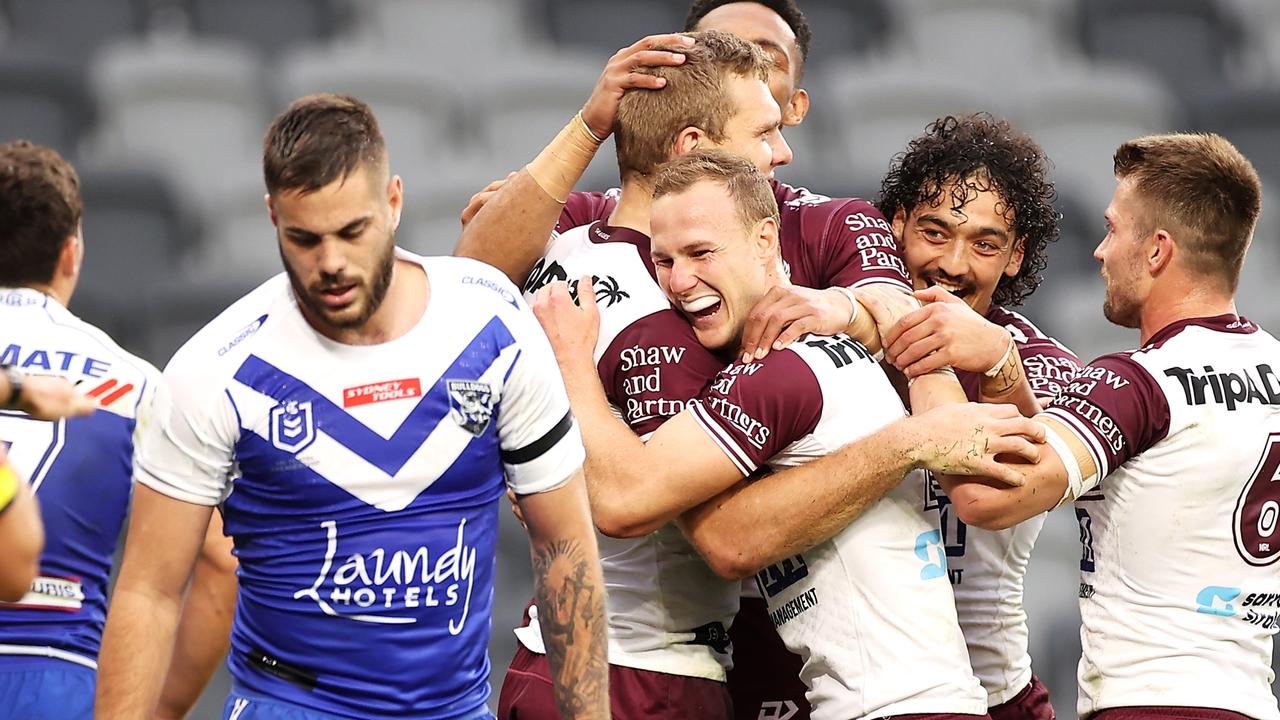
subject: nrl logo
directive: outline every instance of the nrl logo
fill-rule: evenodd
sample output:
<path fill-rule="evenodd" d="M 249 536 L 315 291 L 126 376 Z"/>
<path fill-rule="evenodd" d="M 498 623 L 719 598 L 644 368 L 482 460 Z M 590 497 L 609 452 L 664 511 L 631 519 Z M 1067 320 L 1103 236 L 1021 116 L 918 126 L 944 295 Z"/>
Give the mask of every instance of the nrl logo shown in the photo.
<path fill-rule="evenodd" d="M 314 419 L 311 402 L 300 402 L 289 400 L 271 410 L 270 418 L 270 438 L 273 445 L 280 450 L 296 454 L 310 445 L 316 438 Z"/>
<path fill-rule="evenodd" d="M 450 405 L 450 414 L 453 420 L 473 435 L 478 437 L 487 429 L 493 412 L 494 401 L 492 387 L 486 383 L 462 380 L 446 380 Z"/>

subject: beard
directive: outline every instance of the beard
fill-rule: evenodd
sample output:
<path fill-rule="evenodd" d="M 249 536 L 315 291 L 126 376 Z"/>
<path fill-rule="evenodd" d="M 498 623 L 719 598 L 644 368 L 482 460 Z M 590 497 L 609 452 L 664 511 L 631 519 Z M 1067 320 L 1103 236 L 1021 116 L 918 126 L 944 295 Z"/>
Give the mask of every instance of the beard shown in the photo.
<path fill-rule="evenodd" d="M 1107 287 L 1103 307 L 1104 317 L 1110 322 L 1121 327 L 1132 328 L 1138 328 L 1140 318 L 1139 305 L 1131 293 L 1125 292 L 1120 283 L 1107 279 Z"/>
<path fill-rule="evenodd" d="M 310 315 L 334 329 L 349 330 L 363 326 L 381 306 L 389 289 L 394 269 L 394 234 L 390 234 L 383 253 L 379 256 L 372 279 L 357 284 L 355 297 L 349 306 L 336 311 L 328 307 L 320 297 L 325 289 L 351 284 L 351 278 L 340 274 L 334 275 L 322 273 L 319 282 L 309 289 L 281 251 L 281 259 L 296 298 L 308 310 Z M 358 311 L 353 315 L 341 316 L 355 305 Z"/>

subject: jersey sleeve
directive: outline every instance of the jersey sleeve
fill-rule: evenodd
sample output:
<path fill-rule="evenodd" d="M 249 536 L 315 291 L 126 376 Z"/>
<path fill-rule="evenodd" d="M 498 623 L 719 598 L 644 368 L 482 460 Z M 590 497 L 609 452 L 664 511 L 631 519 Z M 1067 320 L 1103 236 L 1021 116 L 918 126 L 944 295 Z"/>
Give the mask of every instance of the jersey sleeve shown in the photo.
<path fill-rule="evenodd" d="M 1083 442 L 1098 469 L 1095 484 L 1133 457 L 1147 450 L 1167 434 L 1171 420 L 1168 402 L 1155 379 L 1127 354 L 1115 354 L 1102 357 L 1080 370 L 1062 392 L 1053 399 L 1045 413 L 1064 423 Z M 1077 493 L 1077 497 L 1093 487 L 1088 484 Z"/>
<path fill-rule="evenodd" d="M 575 191 L 570 193 L 562 209 L 555 228 L 555 233 L 562 233 L 572 228 L 607 219 L 611 209 L 608 195 L 600 192 L 585 192 Z"/>
<path fill-rule="evenodd" d="M 231 400 L 216 382 L 189 362 L 190 356 L 180 351 L 161 377 L 149 402 L 145 398 L 139 407 L 135 438 L 134 475 L 137 482 L 171 498 L 198 505 L 217 505 L 229 493 L 234 461 L 234 446 L 239 434 L 239 425 Z"/>
<path fill-rule="evenodd" d="M 743 475 L 747 476 L 794 442 L 813 432 L 822 414 L 823 400 L 820 385 L 811 368 L 792 350 L 772 353 L 762 360 L 746 364 L 736 363 L 722 370 L 715 379 L 689 406 L 695 420 L 732 461 Z"/>
<path fill-rule="evenodd" d="M 828 275 L 821 287 L 843 286 L 850 287 L 882 282 L 900 286 L 908 291 L 912 288 L 901 247 L 893 234 L 891 226 L 871 203 L 861 199 L 852 199 L 828 209 L 820 205 L 804 208 L 804 213 L 826 213 L 825 226 L 821 231 L 820 256 L 816 264 Z"/>
<path fill-rule="evenodd" d="M 530 309 L 518 296 L 515 311 L 507 315 L 511 331 L 519 347 L 519 352 L 504 383 L 502 397 L 498 412 L 498 433 L 501 457 L 509 487 L 518 494 L 524 495 L 552 490 L 566 482 L 583 464 L 585 453 L 580 432 L 571 413 L 566 390 L 550 344 Z"/>
<path fill-rule="evenodd" d="M 1041 400 L 1049 400 L 1064 391 L 1081 368 L 1080 359 L 1069 350 L 1049 339 L 1037 338 L 1017 345 L 1021 361 L 1028 381 L 1035 396 Z"/>
<path fill-rule="evenodd" d="M 634 322 L 616 336 L 601 358 L 597 367 L 608 398 L 634 432 L 643 437 L 653 432 L 664 422 L 683 410 L 687 402 L 696 397 L 724 366 L 724 362 L 715 357 L 699 343 L 690 326 L 675 310 L 659 310 Z"/>

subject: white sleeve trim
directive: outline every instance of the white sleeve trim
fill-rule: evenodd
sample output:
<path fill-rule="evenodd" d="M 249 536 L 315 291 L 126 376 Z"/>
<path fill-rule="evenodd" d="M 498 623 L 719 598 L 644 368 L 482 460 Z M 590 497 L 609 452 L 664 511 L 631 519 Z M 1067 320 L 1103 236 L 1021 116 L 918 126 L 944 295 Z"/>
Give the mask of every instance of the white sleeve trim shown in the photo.
<path fill-rule="evenodd" d="M 1084 477 L 1080 466 L 1066 439 L 1055 428 L 1046 426 L 1046 442 L 1059 456 L 1067 473 L 1067 486 L 1063 496 L 1059 501 L 1057 507 L 1073 501 L 1098 485 L 1101 478 L 1099 468 L 1095 461 L 1095 470 L 1089 477 Z M 1078 432 L 1074 427 L 1069 430 L 1078 436 Z"/>
<path fill-rule="evenodd" d="M 757 469 L 756 465 L 751 459 L 709 413 L 700 401 L 692 400 L 686 404 L 686 409 L 690 410 L 695 421 L 708 435 L 712 440 L 726 455 L 744 477 L 749 475 Z"/>

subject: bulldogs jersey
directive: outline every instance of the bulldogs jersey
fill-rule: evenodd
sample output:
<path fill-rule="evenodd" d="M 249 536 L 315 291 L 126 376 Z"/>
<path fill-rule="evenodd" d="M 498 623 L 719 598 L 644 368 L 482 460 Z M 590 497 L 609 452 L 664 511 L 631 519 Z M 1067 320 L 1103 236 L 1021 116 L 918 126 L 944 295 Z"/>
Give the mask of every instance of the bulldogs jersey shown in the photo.
<path fill-rule="evenodd" d="M 1088 448 L 1103 480 L 1074 498 L 1083 544 L 1079 593 L 1082 620 L 1079 715 L 1119 706 L 1211 706 L 1266 720 L 1280 718 L 1270 686 L 1272 642 L 1280 616 L 1280 541 L 1275 537 L 1280 502 L 1280 342 L 1245 319 L 1226 315 L 1180 321 L 1158 332 L 1139 350 L 1102 357 L 1083 369 L 1046 412 L 1066 424 Z"/>
<path fill-rule="evenodd" d="M 1023 604 L 1023 581 L 1033 548 L 1046 517 L 1042 514 L 1000 532 L 965 525 L 956 518 L 947 497 L 932 476 L 930 488 L 939 505 L 941 522 L 958 617 L 966 639 L 973 669 L 987 693 L 990 707 L 1014 698 L 1031 680 L 1031 659 L 1028 653 L 1028 632 Z M 1077 357 L 1018 314 L 994 305 L 985 318 L 1011 332 L 1029 384 L 1036 396 L 1043 404 L 1063 390 L 1081 366 Z M 960 371 L 956 372 L 970 402 L 980 400 L 981 374 Z"/>
<path fill-rule="evenodd" d="M 936 511 L 927 509 L 926 476 L 915 471 L 836 536 L 810 550 L 761 571 L 756 580 L 777 631 L 789 648 L 805 659 L 802 672 L 815 720 L 829 720 L 922 713 L 985 714 L 987 697 L 971 670 L 946 571 L 947 563 Z M 831 337 L 812 336 L 752 364 L 736 363 L 726 368 L 690 407 L 695 419 L 744 475 L 800 465 L 833 452 L 905 415 L 902 403 L 876 361 L 862 345 L 843 335 Z"/>
<path fill-rule="evenodd" d="M 325 712 L 362 717 L 466 718 L 482 708 L 489 694 L 487 657 L 499 505 L 505 484 L 522 495 L 560 486 L 580 465 L 584 454 L 549 343 L 514 287 L 492 267 L 460 258 L 420 258 L 401 252 L 400 259 L 422 264 L 430 284 L 430 301 L 419 323 L 402 337 L 374 346 L 344 346 L 316 333 L 301 316 L 286 276 L 278 275 L 227 309 L 181 349 L 166 370 L 152 428 L 141 437 L 137 480 L 175 499 L 201 504 L 223 503 L 225 529 L 235 542 L 240 584 L 229 664 L 238 689 Z"/>
<path fill-rule="evenodd" d="M 102 331 L 82 321 L 49 296 L 33 289 L 4 289 L 0 291 L 0 364 L 14 365 L 30 373 L 60 376 L 78 384 L 81 391 L 96 399 L 102 407 L 90 416 L 56 421 L 35 420 L 20 412 L 0 411 L 0 441 L 7 449 L 9 461 L 29 483 L 39 501 L 46 538 L 38 575 L 30 591 L 18 603 L 0 603 L 0 654 L 48 656 L 95 668 L 105 616 L 107 583 L 113 556 L 130 500 L 134 433 L 139 422 L 144 422 L 159 373 L 148 363 L 124 351 Z"/>

